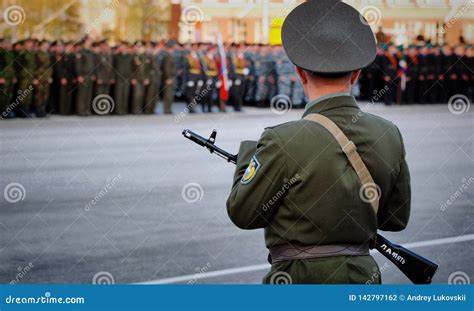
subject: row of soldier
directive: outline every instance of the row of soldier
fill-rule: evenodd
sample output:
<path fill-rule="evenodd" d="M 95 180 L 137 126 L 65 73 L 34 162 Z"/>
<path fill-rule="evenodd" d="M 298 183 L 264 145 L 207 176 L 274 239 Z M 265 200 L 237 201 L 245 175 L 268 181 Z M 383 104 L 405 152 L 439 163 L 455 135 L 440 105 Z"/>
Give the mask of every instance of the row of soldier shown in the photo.
<path fill-rule="evenodd" d="M 376 99 L 390 105 L 394 103 L 411 104 L 426 104 L 447 103 L 454 95 L 461 95 L 472 102 L 474 98 L 474 50 L 473 46 L 461 44 L 452 47 L 448 45 L 432 45 L 428 43 L 420 45 L 411 45 L 405 48 L 391 44 L 378 46 L 376 59 L 373 63 L 363 70 L 360 82 L 360 96 L 362 100 L 372 101 Z"/>
<path fill-rule="evenodd" d="M 164 113 L 172 113 L 172 104 L 176 98 L 187 102 L 188 111 L 193 113 L 199 105 L 204 113 L 216 110 L 225 111 L 227 104 L 240 112 L 243 105 L 268 106 L 275 97 L 282 98 L 296 107 L 305 105 L 305 97 L 293 66 L 280 46 L 226 44 L 224 48 L 226 59 L 222 62 L 216 44 L 200 43 L 181 45 L 172 40 L 160 43 L 153 42 L 119 43 L 112 48 L 107 41 L 93 42 L 87 38 L 77 43 L 46 42 L 30 39 L 14 43 L 4 40 L 0 40 L 0 106 L 3 118 L 16 116 L 27 117 L 33 114 L 40 117 L 50 113 L 87 115 L 104 112 L 93 105 L 96 99 L 110 98 L 105 112 L 115 114 L 154 114 L 158 101 L 162 99 Z M 474 81 L 474 52 L 471 46 L 458 45 L 454 48 L 447 46 L 427 46 L 410 46 L 405 50 L 394 45 L 380 45 L 374 62 L 362 71 L 358 91 L 355 95 L 363 100 L 374 101 L 383 101 L 387 104 L 398 103 L 446 103 L 451 96 L 459 94 L 472 98 Z M 224 62 L 226 64 L 227 78 L 223 80 L 221 74 Z M 228 96 L 224 96 L 220 89 L 227 84 Z"/>

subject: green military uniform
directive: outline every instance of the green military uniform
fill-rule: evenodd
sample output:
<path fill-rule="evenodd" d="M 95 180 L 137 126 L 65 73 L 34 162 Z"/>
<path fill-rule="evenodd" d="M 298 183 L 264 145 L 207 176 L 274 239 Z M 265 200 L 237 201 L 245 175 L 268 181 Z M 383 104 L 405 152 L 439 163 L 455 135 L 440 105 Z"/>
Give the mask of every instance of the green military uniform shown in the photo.
<path fill-rule="evenodd" d="M 173 102 L 174 96 L 174 80 L 176 76 L 176 66 L 174 58 L 172 54 L 168 51 L 164 51 L 162 57 L 162 61 L 163 85 L 163 93 L 164 113 L 167 114 L 173 113 L 171 107 Z M 168 85 L 167 81 L 171 81 Z"/>
<path fill-rule="evenodd" d="M 369 247 L 374 245 L 377 230 L 399 231 L 406 227 L 410 212 L 410 178 L 405 156 L 403 140 L 397 127 L 390 122 L 374 115 L 362 112 L 349 92 L 357 80 L 359 70 L 372 62 L 375 57 L 376 45 L 373 33 L 358 11 L 343 2 L 330 0 L 304 1 L 287 16 L 282 28 L 282 42 L 289 59 L 299 68 L 298 73 L 311 99 L 301 119 L 265 129 L 258 142 L 244 141 L 240 146 L 232 190 L 227 202 L 227 210 L 232 221 L 242 229 L 264 228 L 266 245 L 270 252 L 271 271 L 262 279 L 264 283 L 281 283 L 282 276 L 285 283 L 381 283 L 380 272 L 376 263 L 369 253 Z M 330 84 L 345 92 L 329 92 L 324 88 Z M 341 32 L 352 39 L 342 42 Z M 354 42 L 358 42 L 358 48 L 354 48 Z"/>
<path fill-rule="evenodd" d="M 70 115 L 73 111 L 73 96 L 72 96 L 74 88 L 74 78 L 75 54 L 66 52 L 56 56 L 56 61 L 58 62 L 57 81 L 59 92 L 59 97 L 58 104 L 59 114 L 64 115 Z"/>
<path fill-rule="evenodd" d="M 130 76 L 132 73 L 132 58 L 130 54 L 126 53 L 121 53 L 114 55 L 114 66 L 116 75 L 115 78 L 116 83 L 114 89 L 115 113 L 121 115 L 128 113 L 128 100 L 130 89 Z"/>
<path fill-rule="evenodd" d="M 111 83 L 114 79 L 114 74 L 112 66 L 112 54 L 105 52 L 101 52 L 96 55 L 96 60 L 97 66 L 95 71 L 96 75 L 96 85 L 95 89 L 94 96 L 105 95 L 110 95 Z"/>
<path fill-rule="evenodd" d="M 144 102 L 145 88 L 144 84 L 145 74 L 145 55 L 142 53 L 138 53 L 133 56 L 132 69 L 131 83 L 132 91 L 132 97 L 131 112 L 134 114 L 138 114 L 142 113 Z"/>
<path fill-rule="evenodd" d="M 76 110 L 77 114 L 82 116 L 91 114 L 92 101 L 94 82 L 93 80 L 95 64 L 93 52 L 88 49 L 82 49 L 76 54 L 75 67 L 77 78 L 82 77 L 83 81 L 82 82 L 78 81 L 76 97 Z"/>
<path fill-rule="evenodd" d="M 299 245 L 362 244 L 373 238 L 377 229 L 396 231 L 404 229 L 408 220 L 410 208 L 410 184 L 402 138 L 399 131 L 395 125 L 381 118 L 361 111 L 352 96 L 335 94 L 336 96 L 318 100 L 309 104 L 304 114 L 319 113 L 333 120 L 353 142 L 381 191 L 380 206 L 376 216 L 370 204 L 359 199 L 360 182 L 342 150 L 331 134 L 314 122 L 302 119 L 266 129 L 258 142 L 243 142 L 240 148 L 232 191 L 227 203 L 229 216 L 236 225 L 244 229 L 265 228 L 265 241 L 268 249 L 289 243 Z M 275 271 L 283 271 L 291 275 L 293 283 L 366 283 L 378 268 L 371 256 L 339 256 L 304 260 L 286 261 L 273 265 L 270 273 L 263 279 L 266 284 Z M 249 165 L 254 167 L 253 172 L 243 177 Z M 358 121 L 352 122 L 353 116 L 359 116 Z"/>
<path fill-rule="evenodd" d="M 149 80 L 149 84 L 146 88 L 145 97 L 145 101 L 144 114 L 153 114 L 155 110 L 157 99 L 158 101 L 158 93 L 161 81 L 161 70 L 160 65 L 157 58 L 155 54 L 151 53 L 147 53 L 145 57 L 145 78 Z"/>
<path fill-rule="evenodd" d="M 37 116 L 40 117 L 44 117 L 46 114 L 46 106 L 49 98 L 50 90 L 50 82 L 52 78 L 52 68 L 50 65 L 50 54 L 45 51 L 38 51 L 36 54 L 36 62 L 35 79 L 39 82 L 35 87 L 34 104 Z"/>
<path fill-rule="evenodd" d="M 32 101 L 33 96 L 31 90 L 30 92 L 26 91 L 28 89 L 32 86 L 33 82 L 36 63 L 36 56 L 34 52 L 29 50 L 23 50 L 20 55 L 17 59 L 19 71 L 18 74 L 18 90 L 19 94 L 21 93 L 22 98 L 19 108 L 20 115 L 25 116 L 29 116 L 30 108 Z"/>
<path fill-rule="evenodd" d="M 0 71 L 0 110 L 2 114 L 0 118 L 6 118 L 10 114 L 14 107 L 10 107 L 10 109 L 7 108 L 11 103 L 12 96 L 14 88 L 15 69 L 13 64 L 14 62 L 14 53 L 9 50 L 1 48 L 0 51 L 0 68 L 2 68 Z"/>

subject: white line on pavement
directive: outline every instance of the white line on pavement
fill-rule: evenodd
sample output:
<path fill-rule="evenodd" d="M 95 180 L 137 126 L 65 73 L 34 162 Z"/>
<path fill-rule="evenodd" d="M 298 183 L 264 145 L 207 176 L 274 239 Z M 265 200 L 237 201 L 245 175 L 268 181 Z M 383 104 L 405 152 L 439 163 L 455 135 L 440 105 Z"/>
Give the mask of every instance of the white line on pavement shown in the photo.
<path fill-rule="evenodd" d="M 194 282 L 200 279 L 203 279 L 235 274 L 265 270 L 270 268 L 270 264 L 261 264 L 257 265 L 253 265 L 235 268 L 225 269 L 208 272 L 185 275 L 154 280 L 138 284 L 165 284 L 178 283 L 188 281 L 192 281 Z M 409 249 L 453 243 L 456 243 L 464 241 L 469 241 L 474 240 L 474 234 L 468 234 L 459 236 L 430 240 L 408 243 L 401 245 Z M 371 253 L 375 253 L 375 250 L 372 250 Z"/>

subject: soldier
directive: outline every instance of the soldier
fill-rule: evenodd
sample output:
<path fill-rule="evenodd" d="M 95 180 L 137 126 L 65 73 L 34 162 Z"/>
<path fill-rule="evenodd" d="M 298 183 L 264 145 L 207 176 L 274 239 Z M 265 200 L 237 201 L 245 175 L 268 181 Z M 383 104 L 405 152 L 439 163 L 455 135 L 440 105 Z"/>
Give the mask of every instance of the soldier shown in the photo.
<path fill-rule="evenodd" d="M 75 86 L 75 58 L 74 44 L 70 42 L 66 42 L 65 46 L 59 45 L 58 46 L 56 58 L 57 66 L 56 78 L 58 81 L 59 86 L 58 87 L 59 91 L 58 106 L 59 114 L 64 115 L 69 115 L 73 113 L 73 107 L 74 99 L 73 94 Z"/>
<path fill-rule="evenodd" d="M 464 44 L 459 44 L 454 48 L 454 53 L 456 60 L 453 66 L 452 70 L 456 77 L 455 80 L 456 81 L 454 89 L 454 96 L 459 94 L 463 95 L 468 96 L 469 82 L 470 78 L 470 74 L 468 66 L 468 59 L 466 55 L 466 50 Z"/>
<path fill-rule="evenodd" d="M 440 103 L 441 89 L 440 85 L 437 80 L 442 76 L 442 66 L 441 51 L 439 45 L 434 45 L 430 52 L 430 70 L 429 83 L 428 87 L 430 88 L 429 95 L 429 99 L 431 103 Z"/>
<path fill-rule="evenodd" d="M 443 102 L 447 102 L 450 97 L 455 94 L 454 91 L 455 85 L 457 78 L 456 74 L 453 70 L 454 65 L 456 61 L 456 56 L 452 54 L 452 49 L 449 45 L 445 44 L 443 47 L 443 63 L 442 67 L 443 77 Z"/>
<path fill-rule="evenodd" d="M 111 88 L 115 81 L 113 65 L 113 58 L 111 54 L 109 45 L 108 45 L 106 40 L 97 43 L 95 51 L 96 63 L 96 67 L 95 71 L 96 77 L 95 85 L 94 98 L 101 95 L 107 95 L 111 94 Z"/>
<path fill-rule="evenodd" d="M 428 95 L 428 90 L 429 84 L 428 77 L 430 74 L 429 69 L 430 71 L 430 58 L 428 54 L 428 48 L 426 45 L 419 48 L 419 52 L 418 75 L 417 87 L 418 95 L 418 102 L 421 104 L 426 104 L 427 99 Z"/>
<path fill-rule="evenodd" d="M 12 96 L 14 90 L 15 78 L 14 58 L 14 54 L 12 48 L 12 44 L 6 40 L 0 39 L 0 68 L 2 68 L 0 71 L 0 119 L 9 118 L 14 117 L 14 108 L 11 104 Z"/>
<path fill-rule="evenodd" d="M 405 56 L 405 60 L 407 64 L 407 67 L 405 71 L 406 81 L 406 85 L 404 93 L 404 101 L 408 104 L 414 104 L 417 99 L 416 94 L 417 96 L 417 83 L 419 74 L 418 72 L 419 64 L 418 53 L 417 49 L 415 45 L 410 45 L 407 50 L 407 52 Z"/>
<path fill-rule="evenodd" d="M 157 43 L 147 42 L 146 46 L 145 63 L 145 85 L 147 85 L 145 94 L 145 101 L 144 114 L 153 114 L 155 110 L 157 99 L 158 101 L 158 95 L 161 82 L 161 71 L 160 64 L 157 57 L 159 50 Z"/>
<path fill-rule="evenodd" d="M 116 52 L 114 56 L 115 80 L 114 94 L 115 110 L 116 114 L 122 115 L 128 113 L 128 101 L 130 89 L 130 77 L 132 73 L 132 57 L 129 53 L 127 43 L 125 42 L 121 42 L 116 49 Z"/>
<path fill-rule="evenodd" d="M 235 111 L 239 112 L 242 111 L 243 103 L 246 87 L 247 78 L 249 71 L 246 59 L 241 46 L 236 44 L 232 44 L 230 48 L 231 52 L 229 62 L 231 65 L 231 69 L 230 78 L 232 82 L 232 85 L 229 90 L 230 96 L 230 101 L 233 106 Z"/>
<path fill-rule="evenodd" d="M 32 92 L 28 91 L 31 87 L 34 89 L 33 83 L 34 77 L 34 73 L 36 65 L 36 56 L 34 51 L 33 51 L 35 43 L 33 39 L 28 39 L 20 43 L 18 53 L 20 54 L 16 57 L 16 61 L 18 64 L 17 68 L 18 82 L 18 94 L 20 94 L 22 98 L 20 105 L 18 107 L 17 112 L 19 117 L 30 117 L 30 108 L 32 101 Z"/>
<path fill-rule="evenodd" d="M 249 72 L 246 81 L 245 93 L 244 100 L 248 105 L 254 105 L 255 103 L 256 78 L 255 64 L 256 60 L 256 51 L 258 47 L 253 44 L 246 48 L 246 52 L 244 52 L 244 56 L 247 61 Z"/>
<path fill-rule="evenodd" d="M 470 81 L 469 86 L 470 102 L 473 103 L 474 103 L 474 46 L 470 45 L 472 46 L 468 47 L 467 53 L 469 70 L 470 74 Z"/>
<path fill-rule="evenodd" d="M 174 83 L 176 75 L 176 66 L 173 54 L 174 47 L 176 43 L 174 40 L 170 39 L 165 42 L 164 48 L 159 56 L 161 60 L 161 70 L 163 75 L 162 80 L 163 87 L 162 87 L 164 111 L 165 114 L 172 114 L 172 106 L 174 98 Z"/>
<path fill-rule="evenodd" d="M 380 270 L 368 251 L 378 230 L 401 231 L 407 226 L 410 210 L 410 180 L 402 138 L 397 127 L 387 120 L 361 111 L 353 97 L 348 94 L 360 74 L 360 70 L 375 59 L 376 47 L 374 36 L 369 25 L 360 22 L 360 12 L 343 2 L 328 0 L 303 2 L 287 16 L 282 29 L 282 41 L 289 58 L 294 64 L 310 101 L 306 106 L 302 119 L 267 128 L 258 141 L 243 141 L 240 146 L 232 189 L 227 202 L 227 210 L 231 220 L 242 229 L 265 228 L 265 242 L 270 254 L 271 270 L 263 279 L 264 283 L 278 283 L 282 274 L 289 283 L 365 283 L 370 279 L 380 284 Z M 341 33 L 350 36 L 351 40 L 341 40 Z M 354 115 L 359 116 L 358 121 L 352 122 Z M 374 196 L 368 196 L 368 187 Z"/>
<path fill-rule="evenodd" d="M 144 103 L 145 87 L 145 60 L 144 47 L 142 41 L 138 41 L 134 44 L 133 51 L 132 65 L 131 86 L 132 92 L 131 109 L 131 113 L 136 114 L 141 114 L 143 109 Z M 148 86 L 149 80 L 146 82 Z"/>
<path fill-rule="evenodd" d="M 86 116 L 91 114 L 91 110 L 92 104 L 94 83 L 96 79 L 94 71 L 95 69 L 95 58 L 94 54 L 91 50 L 91 41 L 87 38 L 76 45 L 77 51 L 75 54 L 75 69 L 77 84 L 75 103 L 76 109 L 76 113 L 81 116 Z"/>
<path fill-rule="evenodd" d="M 276 75 L 274 70 L 275 64 L 273 60 L 273 55 L 270 46 L 263 46 L 260 50 L 259 56 L 257 54 L 256 66 L 255 70 L 258 77 L 257 80 L 255 99 L 257 106 L 261 107 L 265 106 L 272 97 L 275 90 Z"/>
<path fill-rule="evenodd" d="M 398 74 L 399 66 L 399 60 L 397 56 L 397 48 L 392 45 L 384 48 L 385 52 L 382 61 L 382 67 L 383 79 L 389 90 L 383 95 L 384 99 L 385 105 L 391 105 L 397 101 L 397 97 L 399 84 Z"/>
<path fill-rule="evenodd" d="M 278 78 L 277 83 L 278 94 L 286 96 L 290 98 L 292 94 L 292 82 L 291 76 L 294 71 L 294 67 L 282 49 L 280 48 L 275 54 L 275 68 L 276 74 Z"/>
<path fill-rule="evenodd" d="M 203 91 L 202 110 L 204 112 L 212 112 L 212 108 L 217 102 L 219 95 L 219 91 L 220 85 L 219 76 L 218 59 L 215 47 L 214 47 L 209 44 L 206 46 L 206 50 L 203 54 L 203 66 L 205 69 L 205 81 L 204 85 L 207 91 L 204 95 Z"/>
<path fill-rule="evenodd" d="M 46 117 L 46 106 L 49 98 L 50 90 L 50 86 L 52 83 L 52 68 L 50 65 L 50 55 L 48 51 L 50 45 L 45 41 L 40 41 L 38 49 L 36 52 L 36 69 L 34 72 L 34 77 L 33 84 L 35 88 L 34 101 L 35 111 L 37 117 Z"/>
<path fill-rule="evenodd" d="M 204 84 L 205 76 L 198 50 L 200 49 L 201 44 L 192 44 L 190 52 L 186 56 L 186 63 L 184 69 L 184 78 L 186 82 L 186 90 L 185 92 L 188 105 L 187 106 L 190 113 L 195 113 L 195 107 L 198 105 L 202 98 L 201 92 Z"/>

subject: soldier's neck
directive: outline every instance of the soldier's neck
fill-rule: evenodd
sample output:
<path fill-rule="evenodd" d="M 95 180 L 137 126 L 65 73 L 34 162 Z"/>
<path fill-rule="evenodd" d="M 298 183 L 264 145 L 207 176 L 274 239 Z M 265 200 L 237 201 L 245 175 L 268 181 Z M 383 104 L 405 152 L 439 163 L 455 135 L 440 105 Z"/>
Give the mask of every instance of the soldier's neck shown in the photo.
<path fill-rule="evenodd" d="M 323 97 L 333 94 L 338 93 L 350 93 L 352 88 L 345 85 L 324 85 L 326 86 L 318 87 L 312 86 L 308 86 L 306 90 L 306 94 L 308 98 L 309 102 L 311 102 Z"/>

